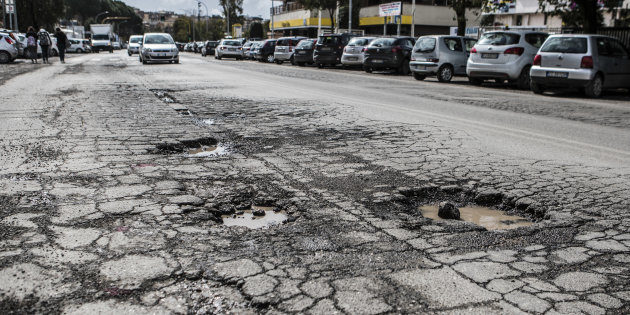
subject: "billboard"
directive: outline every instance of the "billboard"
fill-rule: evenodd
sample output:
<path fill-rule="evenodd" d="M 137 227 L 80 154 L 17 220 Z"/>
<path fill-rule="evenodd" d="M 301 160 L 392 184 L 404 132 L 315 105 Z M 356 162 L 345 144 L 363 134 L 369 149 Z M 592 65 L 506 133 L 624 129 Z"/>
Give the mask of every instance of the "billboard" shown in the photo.
<path fill-rule="evenodd" d="M 380 4 L 379 7 L 379 15 L 380 17 L 393 16 L 397 16 L 402 14 L 402 2 L 394 2 L 392 3 Z"/>

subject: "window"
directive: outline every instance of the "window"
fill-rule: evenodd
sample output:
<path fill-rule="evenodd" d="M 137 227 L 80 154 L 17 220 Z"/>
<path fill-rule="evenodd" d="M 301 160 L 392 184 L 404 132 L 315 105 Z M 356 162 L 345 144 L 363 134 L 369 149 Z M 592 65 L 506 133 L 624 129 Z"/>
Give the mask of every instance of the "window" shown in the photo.
<path fill-rule="evenodd" d="M 607 40 L 604 38 L 596 38 L 596 42 L 598 55 L 603 56 L 609 56 L 611 55 L 609 49 L 608 50 Z"/>
<path fill-rule="evenodd" d="M 517 44 L 520 40 L 520 35 L 512 33 L 502 32 L 492 32 L 483 34 L 478 43 L 482 45 L 493 45 L 497 46 L 504 45 L 512 45 Z"/>
<path fill-rule="evenodd" d="M 619 58 L 628 58 L 628 53 L 624 46 L 623 45 L 617 41 L 612 39 L 608 39 L 609 47 L 610 54 L 614 57 Z"/>
<path fill-rule="evenodd" d="M 436 39 L 433 37 L 421 37 L 416 43 L 414 47 L 414 51 L 417 52 L 426 53 L 434 51 L 436 43 Z"/>
<path fill-rule="evenodd" d="M 130 42 L 131 43 L 141 43 L 142 41 L 142 37 L 131 37 Z"/>
<path fill-rule="evenodd" d="M 304 49 L 312 49 L 313 47 L 313 41 L 311 40 L 303 40 L 298 43 L 297 48 Z"/>
<path fill-rule="evenodd" d="M 587 39 L 583 37 L 552 37 L 544 43 L 541 49 L 541 52 L 564 53 L 570 53 L 583 54 L 587 52 Z"/>
<path fill-rule="evenodd" d="M 462 49 L 461 40 L 458 38 L 444 38 L 444 42 L 447 48 L 452 51 L 462 51 Z"/>
<path fill-rule="evenodd" d="M 229 46 L 241 46 L 239 41 L 228 40 L 224 40 L 222 44 L 222 45 Z"/>
<path fill-rule="evenodd" d="M 154 34 L 152 35 L 146 35 L 144 39 L 145 44 L 173 44 L 173 41 L 170 35 Z"/>
<path fill-rule="evenodd" d="M 464 39 L 465 44 L 466 52 L 470 52 L 474 46 L 477 42 L 477 40 L 473 39 Z"/>
<path fill-rule="evenodd" d="M 330 46 L 339 44 L 341 42 L 341 38 L 338 36 L 320 36 L 317 44 L 328 45 Z"/>
<path fill-rule="evenodd" d="M 517 26 L 521 26 L 522 24 L 523 16 L 521 15 L 517 15 L 516 18 L 516 24 Z"/>
<path fill-rule="evenodd" d="M 371 42 L 369 46 L 372 47 L 386 47 L 391 46 L 395 43 L 396 39 L 394 38 L 378 38 Z"/>
<path fill-rule="evenodd" d="M 525 41 L 531 45 L 537 48 L 540 48 L 543 44 L 547 38 L 548 36 L 547 34 L 537 33 L 531 33 L 525 35 Z"/>
<path fill-rule="evenodd" d="M 365 38 L 354 38 L 349 41 L 348 46 L 365 46 L 369 43 L 369 39 Z"/>

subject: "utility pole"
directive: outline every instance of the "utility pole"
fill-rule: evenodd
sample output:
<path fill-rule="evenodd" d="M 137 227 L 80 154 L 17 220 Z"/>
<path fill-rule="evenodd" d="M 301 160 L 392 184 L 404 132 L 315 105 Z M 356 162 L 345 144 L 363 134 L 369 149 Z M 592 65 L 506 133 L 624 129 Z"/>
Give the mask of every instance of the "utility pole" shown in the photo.
<path fill-rule="evenodd" d="M 14 3 L 18 0 L 13 0 L 14 4 L 14 10 L 13 8 L 15 19 L 15 25 L 16 25 L 15 29 L 19 32 L 19 27 L 17 11 L 17 5 Z"/>
<path fill-rule="evenodd" d="M 273 39 L 274 37 L 274 15 L 275 11 L 274 4 L 274 0 L 271 0 L 272 5 L 270 13 L 270 25 L 271 35 Z"/>
<path fill-rule="evenodd" d="M 352 4 L 353 0 L 349 0 L 349 14 L 348 31 L 350 33 L 352 33 Z"/>
<path fill-rule="evenodd" d="M 318 12 L 318 31 L 317 36 L 320 37 L 318 36 L 322 35 L 321 29 L 322 25 L 322 20 L 321 9 L 319 9 Z"/>
<path fill-rule="evenodd" d="M 6 28 L 6 7 L 5 2 L 4 0 L 0 0 L 0 4 L 2 7 L 2 22 L 3 28 Z"/>
<path fill-rule="evenodd" d="M 335 25 L 335 29 L 334 32 L 337 33 L 339 32 L 339 11 L 340 5 L 339 1 L 337 1 L 336 6 L 336 10 L 334 20 Z"/>
<path fill-rule="evenodd" d="M 415 16 L 416 4 L 416 0 L 412 0 L 412 9 L 411 32 L 411 36 L 415 38 Z"/>
<path fill-rule="evenodd" d="M 197 21 L 199 25 L 200 22 L 201 6 L 201 2 L 198 1 L 198 8 Z"/>
<path fill-rule="evenodd" d="M 226 4 L 227 4 L 226 14 L 227 24 L 227 35 L 229 36 L 231 35 L 230 22 L 230 1 L 228 0 Z"/>
<path fill-rule="evenodd" d="M 194 18 L 192 18 L 191 19 L 192 26 L 193 32 L 193 42 L 196 42 L 196 34 L 195 29 Z M 194 10 L 193 12 L 193 17 L 194 17 Z"/>

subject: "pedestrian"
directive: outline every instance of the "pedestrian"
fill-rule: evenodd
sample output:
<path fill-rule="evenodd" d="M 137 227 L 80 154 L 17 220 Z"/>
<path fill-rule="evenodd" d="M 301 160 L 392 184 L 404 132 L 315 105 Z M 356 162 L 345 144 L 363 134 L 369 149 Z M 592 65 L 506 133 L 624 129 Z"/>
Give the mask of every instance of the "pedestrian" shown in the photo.
<path fill-rule="evenodd" d="M 30 59 L 31 59 L 32 63 L 37 63 L 38 56 L 37 55 L 37 49 L 38 45 L 37 40 L 38 37 L 33 26 L 30 26 L 26 34 L 27 42 L 26 53 L 26 57 Z"/>
<path fill-rule="evenodd" d="M 51 41 L 49 35 L 44 29 L 40 29 L 40 30 L 37 35 L 38 35 L 39 44 L 42 50 L 42 55 L 44 65 L 45 64 L 49 63 L 49 56 Z"/>
<path fill-rule="evenodd" d="M 61 29 L 56 27 L 56 31 L 55 35 L 57 39 L 57 45 L 59 53 L 59 55 L 61 63 L 65 63 L 65 51 L 66 49 L 69 45 L 69 41 L 65 33 L 61 31 Z"/>

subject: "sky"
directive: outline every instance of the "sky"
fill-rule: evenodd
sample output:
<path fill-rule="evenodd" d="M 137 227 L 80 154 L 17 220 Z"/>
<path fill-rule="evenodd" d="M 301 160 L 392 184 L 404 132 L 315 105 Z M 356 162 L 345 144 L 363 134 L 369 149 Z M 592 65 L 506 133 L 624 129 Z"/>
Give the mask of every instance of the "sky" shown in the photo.
<path fill-rule="evenodd" d="M 122 0 L 127 4 L 145 11 L 160 11 L 158 10 L 174 11 L 177 13 L 192 13 L 192 9 L 197 10 L 197 0 Z M 261 16 L 264 18 L 269 18 L 269 9 L 271 6 L 271 0 L 243 0 L 243 14 L 253 16 Z M 209 15 L 220 15 L 221 11 L 218 5 L 218 0 L 201 0 L 208 7 Z M 205 15 L 205 8 L 202 4 L 202 15 Z"/>

